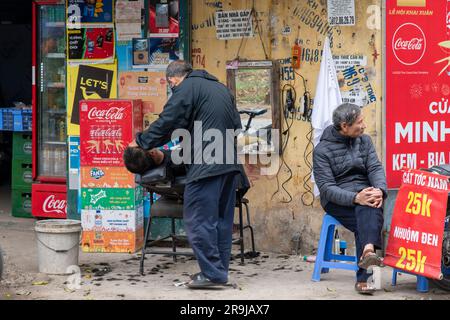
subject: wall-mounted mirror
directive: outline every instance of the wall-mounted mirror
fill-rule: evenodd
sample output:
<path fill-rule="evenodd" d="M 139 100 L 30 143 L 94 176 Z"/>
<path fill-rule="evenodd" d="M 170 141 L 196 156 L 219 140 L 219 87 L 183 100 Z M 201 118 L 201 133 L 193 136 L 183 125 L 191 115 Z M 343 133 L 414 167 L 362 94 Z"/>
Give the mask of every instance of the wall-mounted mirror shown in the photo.
<path fill-rule="evenodd" d="M 280 80 L 279 67 L 276 61 L 265 60 L 261 61 L 231 61 L 227 63 L 227 85 L 235 97 L 238 110 L 241 116 L 242 127 L 244 132 L 238 137 L 238 146 L 241 154 L 255 154 L 281 152 L 281 134 L 272 137 L 270 129 L 275 129 L 280 130 L 281 126 L 280 91 Z M 272 141 L 276 139 L 279 141 Z"/>

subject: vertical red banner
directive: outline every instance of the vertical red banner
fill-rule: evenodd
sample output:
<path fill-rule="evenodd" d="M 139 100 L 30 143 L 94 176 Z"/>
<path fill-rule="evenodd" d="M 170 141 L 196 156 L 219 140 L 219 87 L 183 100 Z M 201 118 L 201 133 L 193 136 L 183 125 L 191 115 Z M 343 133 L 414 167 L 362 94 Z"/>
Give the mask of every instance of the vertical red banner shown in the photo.
<path fill-rule="evenodd" d="M 386 169 L 388 188 L 398 188 L 401 183 L 401 168 L 406 167 L 415 169 L 425 168 L 444 163 L 450 163 L 450 66 L 450 0 L 386 0 Z"/>
<path fill-rule="evenodd" d="M 402 172 L 402 184 L 395 204 L 384 264 L 412 273 L 435 279 L 441 279 L 442 244 L 447 203 L 448 185 L 448 177 L 422 171 L 409 169 Z"/>

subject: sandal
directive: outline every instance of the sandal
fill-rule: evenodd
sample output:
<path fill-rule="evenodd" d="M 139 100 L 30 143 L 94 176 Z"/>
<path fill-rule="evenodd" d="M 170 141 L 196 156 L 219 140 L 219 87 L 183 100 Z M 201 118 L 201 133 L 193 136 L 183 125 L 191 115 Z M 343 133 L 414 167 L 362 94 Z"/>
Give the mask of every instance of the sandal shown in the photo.
<path fill-rule="evenodd" d="M 367 282 L 356 282 L 355 287 L 355 289 L 358 293 L 368 295 L 373 295 L 373 294 L 376 290 L 375 288 L 370 286 Z"/>
<path fill-rule="evenodd" d="M 382 262 L 381 258 L 377 256 L 375 252 L 371 249 L 366 249 L 363 253 L 358 263 L 358 267 L 362 269 L 366 269 L 366 270 L 371 266 L 381 266 Z"/>

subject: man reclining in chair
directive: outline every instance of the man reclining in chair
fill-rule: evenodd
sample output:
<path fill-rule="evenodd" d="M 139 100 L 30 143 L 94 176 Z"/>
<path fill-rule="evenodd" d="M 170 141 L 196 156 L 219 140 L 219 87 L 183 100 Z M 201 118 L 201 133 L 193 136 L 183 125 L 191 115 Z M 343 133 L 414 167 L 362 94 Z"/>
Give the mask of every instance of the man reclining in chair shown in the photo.
<path fill-rule="evenodd" d="M 314 149 L 313 160 L 313 168 L 315 180 L 320 192 L 321 205 L 327 213 L 334 217 L 345 227 L 355 233 L 356 251 L 358 261 L 357 282 L 354 288 L 360 293 L 372 294 L 375 290 L 367 284 L 369 276 L 367 269 L 373 265 L 381 265 L 383 261 L 376 255 L 375 250 L 381 248 L 381 232 L 383 225 L 383 202 L 387 195 L 386 177 L 370 137 L 363 134 L 366 126 L 359 106 L 345 103 L 339 106 L 333 113 L 333 125 L 326 128 L 319 143 Z"/>

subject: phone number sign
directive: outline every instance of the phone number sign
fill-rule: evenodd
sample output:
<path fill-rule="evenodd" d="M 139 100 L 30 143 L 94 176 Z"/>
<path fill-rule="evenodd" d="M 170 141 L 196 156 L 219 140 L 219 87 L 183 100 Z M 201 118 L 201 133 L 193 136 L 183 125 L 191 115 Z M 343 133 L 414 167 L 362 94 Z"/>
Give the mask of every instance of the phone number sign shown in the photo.
<path fill-rule="evenodd" d="M 395 204 L 384 264 L 407 272 L 424 276 L 429 278 L 442 279 L 441 267 L 442 241 L 446 211 L 448 191 L 448 177 L 418 170 L 403 169 L 402 183 Z"/>

